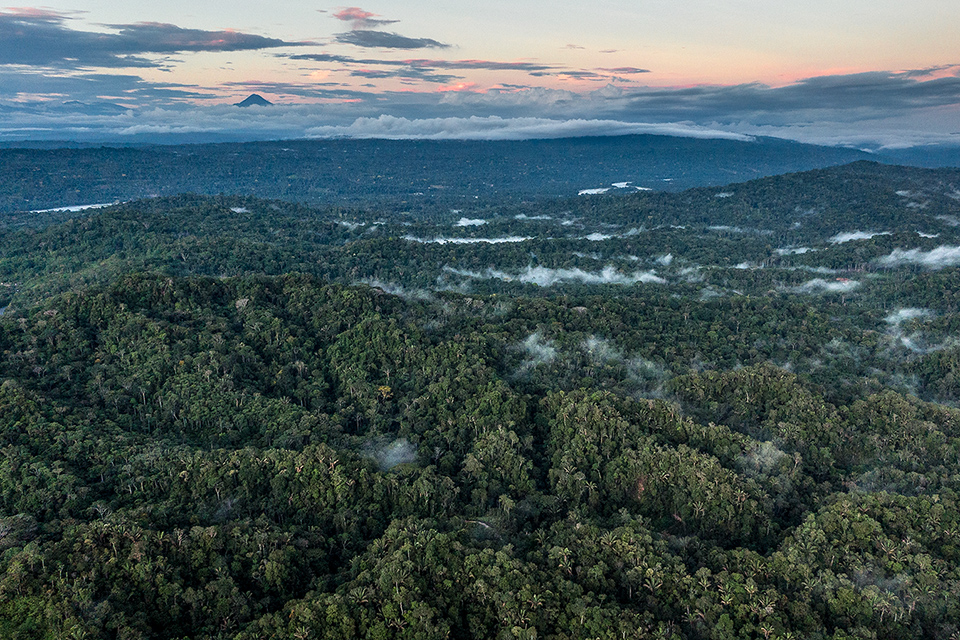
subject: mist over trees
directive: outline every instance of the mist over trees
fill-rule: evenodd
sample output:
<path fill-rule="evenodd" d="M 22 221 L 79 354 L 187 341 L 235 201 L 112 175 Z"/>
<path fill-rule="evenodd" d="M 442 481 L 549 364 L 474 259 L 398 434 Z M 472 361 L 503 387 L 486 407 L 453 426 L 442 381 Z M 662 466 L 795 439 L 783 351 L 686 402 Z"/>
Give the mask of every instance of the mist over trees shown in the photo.
<path fill-rule="evenodd" d="M 92 638 L 686 638 L 955 638 L 960 631 L 960 358 L 957 267 L 949 258 L 960 243 L 960 179 L 954 170 L 926 171 L 861 164 L 690 191 L 462 205 L 314 207 L 250 197 L 179 195 L 30 219 L 8 213 L 0 235 L 0 485 L 0 637 L 15 639 Z"/>

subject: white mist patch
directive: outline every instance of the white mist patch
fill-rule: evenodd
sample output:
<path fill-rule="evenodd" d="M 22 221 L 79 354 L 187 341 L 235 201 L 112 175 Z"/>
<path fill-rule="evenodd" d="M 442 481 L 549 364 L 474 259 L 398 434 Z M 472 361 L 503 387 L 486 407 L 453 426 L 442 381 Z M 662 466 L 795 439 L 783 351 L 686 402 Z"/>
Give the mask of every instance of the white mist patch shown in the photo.
<path fill-rule="evenodd" d="M 928 251 L 923 251 L 919 249 L 912 249 L 908 250 L 896 249 L 890 254 L 877 259 L 878 264 L 891 267 L 905 265 L 917 265 L 932 269 L 937 269 L 955 266 L 960 264 L 960 246 L 952 246 L 944 245 Z"/>
<path fill-rule="evenodd" d="M 800 246 L 802 247 L 785 247 L 776 249 L 775 252 L 779 255 L 783 256 L 788 255 L 801 255 L 810 252 L 814 252 L 818 250 L 810 247 Z"/>
<path fill-rule="evenodd" d="M 720 192 L 715 195 L 715 198 L 722 199 L 728 198 L 733 196 L 734 194 L 731 192 Z"/>
<path fill-rule="evenodd" d="M 607 193 L 611 188 L 592 188 L 590 189 L 582 189 L 578 191 L 578 195 L 598 195 Z"/>
<path fill-rule="evenodd" d="M 117 202 L 80 205 L 75 205 L 39 210 L 33 210 L 29 213 L 42 213 L 65 212 L 77 212 L 86 210 L 99 209 L 119 204 L 118 200 Z"/>
<path fill-rule="evenodd" d="M 827 240 L 834 244 L 839 244 L 853 241 L 870 239 L 877 236 L 888 235 L 893 235 L 889 232 L 879 232 L 867 231 L 867 232 L 856 230 L 858 231 L 838 233 Z"/>
<path fill-rule="evenodd" d="M 554 217 L 547 215 L 542 215 L 528 216 L 525 214 L 519 214 L 514 216 L 514 219 L 524 221 L 539 221 L 552 220 Z"/>
<path fill-rule="evenodd" d="M 381 469 L 388 470 L 393 468 L 400 464 L 408 464 L 416 461 L 417 451 L 417 447 L 404 438 L 400 438 L 388 444 L 378 446 L 374 445 L 367 446 L 367 453 L 376 460 Z"/>
<path fill-rule="evenodd" d="M 574 283 L 593 285 L 598 284 L 631 285 L 639 283 L 657 283 L 662 284 L 666 282 L 663 278 L 658 277 L 653 271 L 635 272 L 628 274 L 622 273 L 609 264 L 601 272 L 588 272 L 578 268 L 568 269 L 555 269 L 544 267 L 535 267 L 529 266 L 517 274 L 510 274 L 503 271 L 490 268 L 482 272 L 462 270 L 444 267 L 445 271 L 467 277 L 479 279 L 497 279 L 508 282 L 518 282 L 526 284 L 535 284 L 542 287 L 547 287 L 559 284 Z"/>
<path fill-rule="evenodd" d="M 346 221 L 342 220 L 338 220 L 336 223 L 347 228 L 348 230 L 353 231 L 364 226 L 367 223 Z"/>
<path fill-rule="evenodd" d="M 618 361 L 623 359 L 622 352 L 614 345 L 605 339 L 590 335 L 584 342 L 583 345 L 584 350 L 590 355 L 592 359 L 598 362 L 606 362 L 616 360 Z"/>
<path fill-rule="evenodd" d="M 309 126 L 301 134 L 288 137 L 329 138 L 355 138 L 449 140 L 515 140 L 639 134 L 656 134 L 710 139 L 755 140 L 751 136 L 680 123 L 638 123 L 613 120 L 583 119 L 557 120 L 533 117 L 504 118 L 497 116 L 482 117 L 478 116 L 414 119 L 385 115 L 377 117 L 359 117 L 350 125 Z M 502 94 L 496 91 L 485 94 L 469 94 L 465 92 L 452 92 L 445 94 L 441 104 L 508 100 L 512 104 L 523 97 L 539 99 L 543 94 L 535 89 L 525 92 Z M 282 117 L 285 111 L 301 111 L 308 116 L 304 121 L 315 123 L 320 110 L 328 110 L 333 106 L 325 104 L 294 109 L 277 104 L 268 111 Z"/>
<path fill-rule="evenodd" d="M 801 265 L 794 267 L 790 267 L 789 270 L 797 270 L 826 275 L 836 274 L 842 271 L 821 266 L 814 267 L 805 265 Z"/>
<path fill-rule="evenodd" d="M 919 308 L 902 308 L 887 316 L 883 319 L 889 326 L 887 334 L 893 343 L 915 354 L 927 354 L 953 346 L 956 341 L 950 338 L 941 344 L 930 344 L 920 331 L 915 331 L 909 334 L 904 331 L 902 325 L 916 320 L 930 320 L 934 315 L 932 311 Z"/>
<path fill-rule="evenodd" d="M 744 233 L 747 231 L 744 229 L 739 227 L 724 225 L 713 225 L 708 227 L 709 230 L 726 232 L 737 233 Z"/>
<path fill-rule="evenodd" d="M 930 317 L 933 315 L 930 310 L 918 308 L 902 308 L 884 318 L 885 322 L 893 326 L 899 326 L 905 322 L 916 319 Z"/>
<path fill-rule="evenodd" d="M 400 297 L 406 300 L 418 300 L 429 301 L 433 300 L 433 295 L 428 291 L 416 288 L 413 289 L 405 288 L 397 284 L 383 282 L 377 279 L 360 279 L 358 282 L 383 291 L 386 293 Z"/>
<path fill-rule="evenodd" d="M 774 231 L 762 229 L 754 229 L 725 225 L 713 225 L 707 227 L 708 230 L 726 233 L 743 234 L 771 235 Z"/>
<path fill-rule="evenodd" d="M 960 219 L 954 216 L 948 215 L 940 215 L 935 217 L 936 219 L 942 221 L 948 225 L 953 227 L 960 226 Z"/>
<path fill-rule="evenodd" d="M 485 243 L 489 244 L 516 243 L 532 240 L 533 237 L 513 236 L 494 238 L 464 238 L 440 237 L 428 239 L 406 235 L 402 238 L 408 241 L 426 244 L 472 244 Z"/>
<path fill-rule="evenodd" d="M 917 235 L 921 237 L 922 238 L 935 238 L 939 237 L 939 233 L 935 234 L 931 234 L 922 232 L 918 230 L 917 232 L 916 230 Z"/>
<path fill-rule="evenodd" d="M 462 227 L 467 227 L 482 226 L 488 223 L 485 219 L 472 219 L 464 217 L 461 217 L 457 223 L 453 226 Z"/>
<path fill-rule="evenodd" d="M 231 207 L 230 210 L 235 213 L 249 213 L 249 210 L 245 207 Z"/>
<path fill-rule="evenodd" d="M 832 281 L 816 278 L 790 289 L 792 291 L 798 293 L 845 293 L 850 292 L 858 288 L 862 284 L 858 281 L 846 279 L 840 279 Z"/>
<path fill-rule="evenodd" d="M 701 290 L 697 300 L 704 302 L 717 298 L 721 297 L 724 295 L 713 288 L 708 286 Z"/>
<path fill-rule="evenodd" d="M 603 260 L 603 256 L 599 254 L 595 253 L 574 252 L 571 254 L 576 257 L 589 259 L 598 261 Z"/>
<path fill-rule="evenodd" d="M 604 234 L 597 232 L 595 232 L 581 238 L 582 239 L 595 242 L 600 241 L 605 241 L 614 237 L 611 235 Z"/>
<path fill-rule="evenodd" d="M 768 441 L 757 444 L 751 451 L 740 457 L 738 461 L 740 466 L 748 471 L 767 474 L 774 470 L 788 455 L 773 444 L 775 443 Z"/>
<path fill-rule="evenodd" d="M 642 228 L 632 228 L 620 234 L 607 234 L 599 232 L 596 232 L 583 236 L 578 237 L 575 239 L 596 242 L 608 240 L 614 238 L 627 238 L 639 235 L 645 230 Z"/>
<path fill-rule="evenodd" d="M 607 364 L 611 363 L 623 366 L 626 371 L 628 378 L 636 382 L 648 382 L 652 380 L 661 380 L 665 377 L 663 369 L 654 363 L 641 357 L 627 358 L 616 345 L 605 339 L 591 335 L 580 346 L 593 362 L 600 364 Z"/>
<path fill-rule="evenodd" d="M 521 364 L 517 373 L 524 373 L 540 365 L 552 363 L 556 359 L 558 352 L 552 340 L 545 340 L 540 332 L 535 332 L 526 338 L 518 347 L 525 353 L 527 357 Z"/>
<path fill-rule="evenodd" d="M 670 266 L 674 259 L 672 253 L 669 253 L 659 257 L 654 260 L 659 264 L 663 266 Z"/>

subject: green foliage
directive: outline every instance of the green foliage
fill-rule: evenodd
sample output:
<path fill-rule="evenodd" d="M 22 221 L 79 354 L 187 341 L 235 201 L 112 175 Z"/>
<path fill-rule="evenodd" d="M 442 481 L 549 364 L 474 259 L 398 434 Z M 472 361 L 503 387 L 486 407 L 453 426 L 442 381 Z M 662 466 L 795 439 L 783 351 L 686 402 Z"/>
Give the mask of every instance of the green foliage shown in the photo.
<path fill-rule="evenodd" d="M 903 226 L 931 215 L 866 191 L 897 177 L 927 192 L 933 214 L 954 211 L 944 184 L 870 165 L 757 181 L 720 200 L 714 190 L 578 202 L 573 224 L 642 223 L 655 212 L 692 229 L 663 228 L 600 241 L 570 237 L 497 245 L 429 244 L 400 238 L 450 234 L 449 226 L 386 210 L 384 223 L 349 229 L 337 213 L 261 201 L 187 196 L 128 204 L 58 226 L 5 233 L 0 240 L 0 268 L 17 297 L 0 319 L 0 635 L 15 639 L 492 638 L 953 638 L 960 626 L 960 412 L 956 408 L 956 269 L 917 273 L 915 279 L 877 269 L 852 298 L 797 293 L 806 254 L 778 255 L 771 241 L 789 242 L 789 216 L 770 221 L 775 235 L 709 230 L 721 213 L 737 224 L 766 222 L 774 205 L 790 212 L 800 201 L 824 214 L 813 236 L 837 233 L 839 221 L 867 204 Z M 584 243 L 595 243 L 624 275 L 656 257 L 666 283 L 547 285 L 469 276 L 471 289 L 455 278 L 455 270 L 599 270 Z M 847 267 L 892 250 L 907 234 L 833 246 L 821 236 L 818 254 Z M 494 234 L 546 223 L 487 214 Z M 561 217 L 569 201 L 508 209 Z M 766 261 L 762 269 L 735 268 L 740 260 Z"/>

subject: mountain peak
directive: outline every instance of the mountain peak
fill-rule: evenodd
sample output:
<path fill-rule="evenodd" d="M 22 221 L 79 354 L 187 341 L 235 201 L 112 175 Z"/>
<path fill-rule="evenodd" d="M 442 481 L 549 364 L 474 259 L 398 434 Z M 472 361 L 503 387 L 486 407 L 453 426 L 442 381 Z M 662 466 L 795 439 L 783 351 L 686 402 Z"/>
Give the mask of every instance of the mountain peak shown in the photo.
<path fill-rule="evenodd" d="M 274 104 L 257 94 L 252 94 L 242 101 L 233 105 L 236 106 L 241 107 L 260 106 L 271 106 Z"/>

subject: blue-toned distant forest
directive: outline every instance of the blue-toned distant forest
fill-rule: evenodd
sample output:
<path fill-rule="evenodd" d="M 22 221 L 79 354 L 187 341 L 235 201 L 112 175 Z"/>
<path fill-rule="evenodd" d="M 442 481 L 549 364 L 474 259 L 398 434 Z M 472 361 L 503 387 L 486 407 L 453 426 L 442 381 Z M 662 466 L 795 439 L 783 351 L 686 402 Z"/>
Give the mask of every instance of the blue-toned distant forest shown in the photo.
<path fill-rule="evenodd" d="M 193 145 L 51 148 L 0 148 L 0 211 L 35 210 L 186 193 L 248 195 L 313 204 L 402 201 L 415 205 L 439 199 L 455 202 L 489 199 L 571 196 L 585 189 L 609 188 L 614 183 L 629 183 L 628 192 L 640 188 L 675 191 L 697 186 L 726 184 L 764 176 L 824 167 L 866 159 L 885 159 L 856 149 L 816 146 L 762 137 L 749 141 L 638 135 L 514 141 L 400 140 L 301 140 Z"/>

